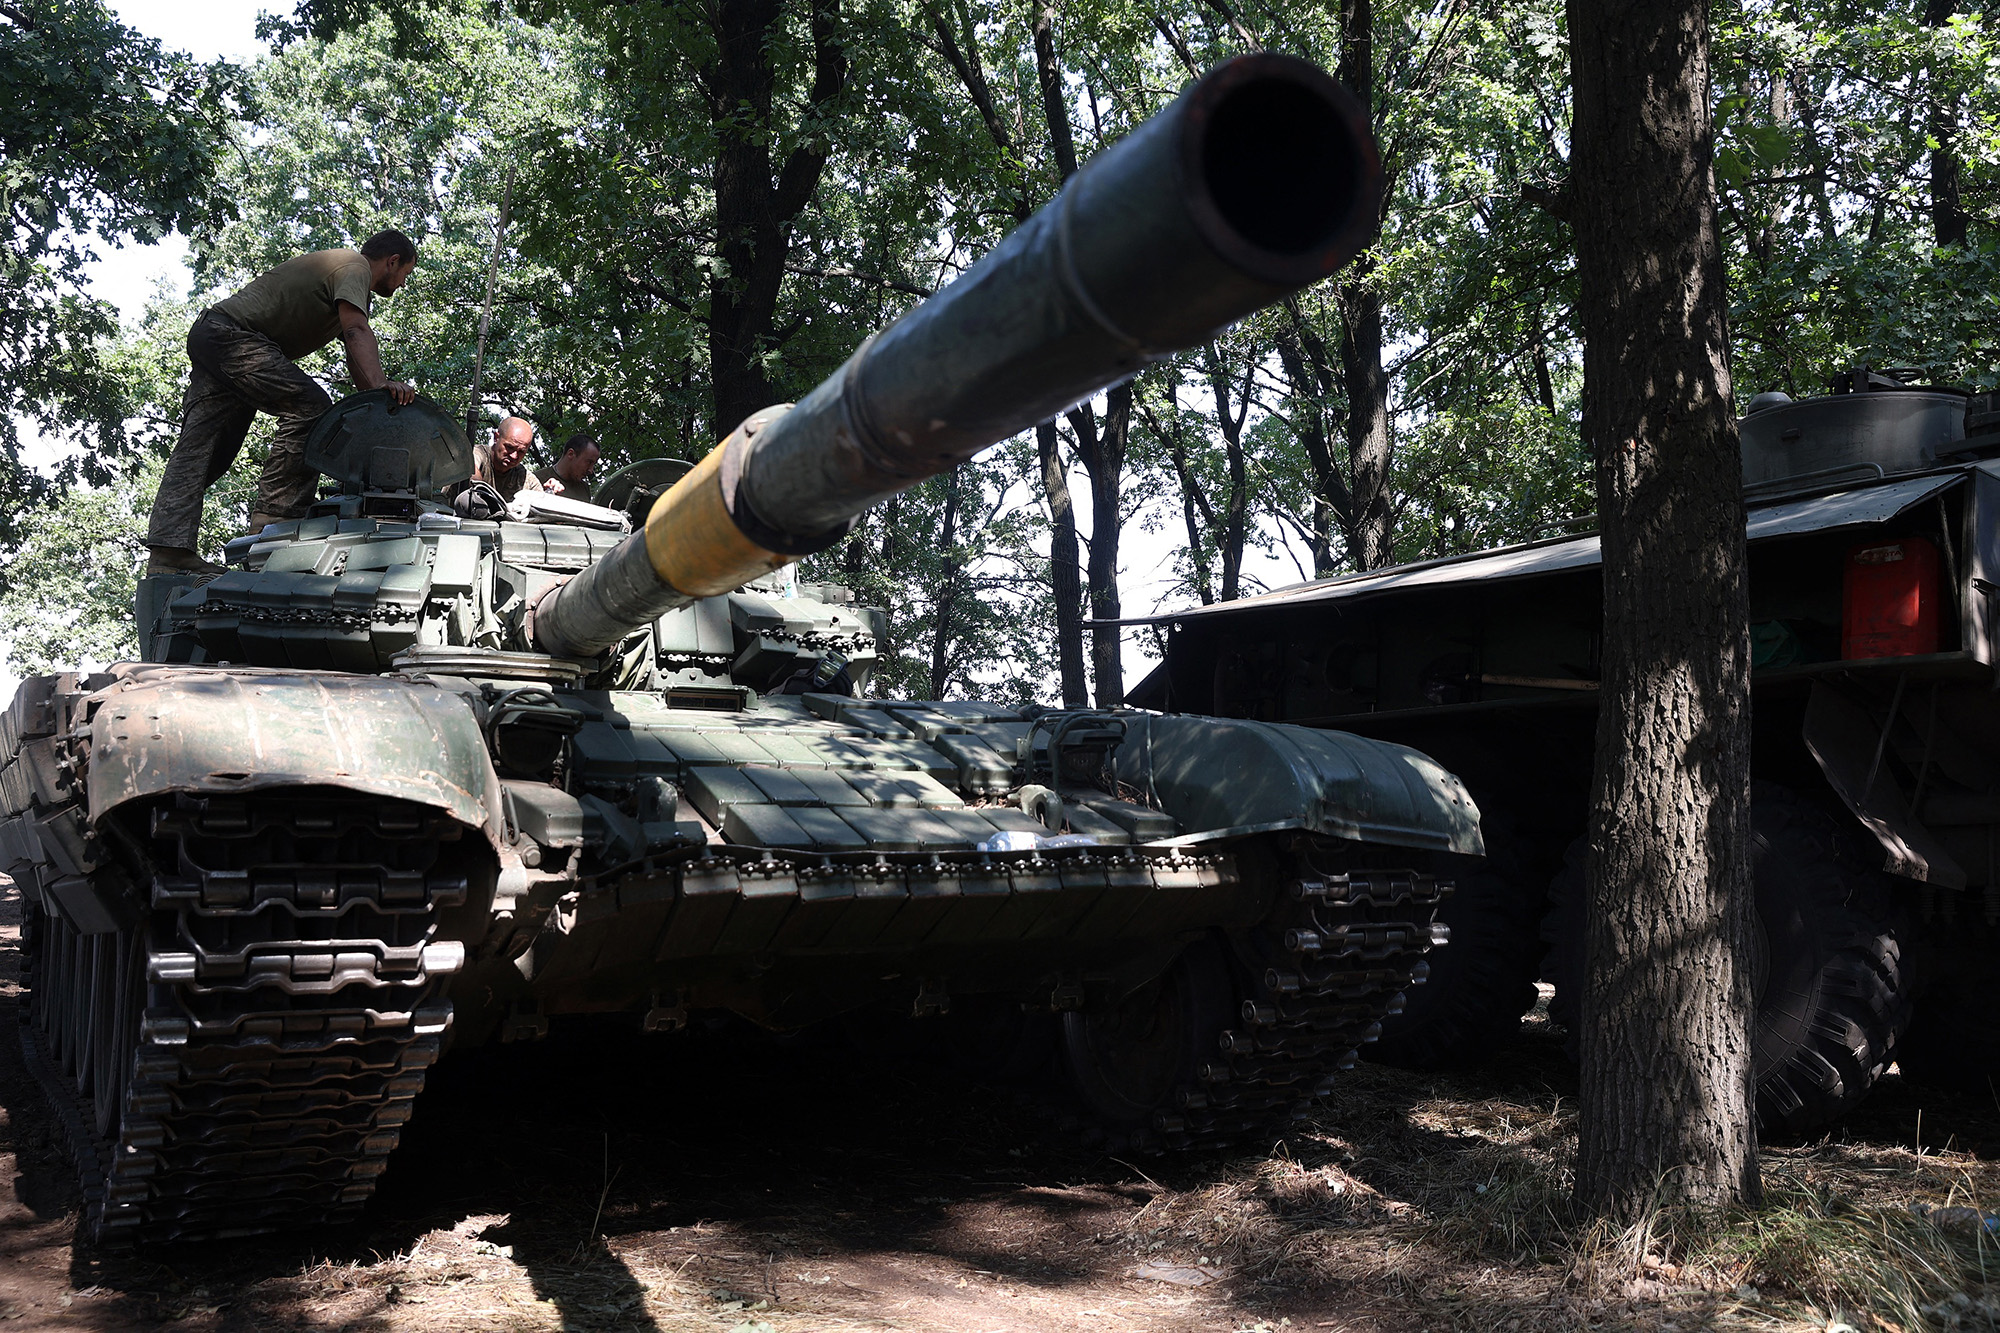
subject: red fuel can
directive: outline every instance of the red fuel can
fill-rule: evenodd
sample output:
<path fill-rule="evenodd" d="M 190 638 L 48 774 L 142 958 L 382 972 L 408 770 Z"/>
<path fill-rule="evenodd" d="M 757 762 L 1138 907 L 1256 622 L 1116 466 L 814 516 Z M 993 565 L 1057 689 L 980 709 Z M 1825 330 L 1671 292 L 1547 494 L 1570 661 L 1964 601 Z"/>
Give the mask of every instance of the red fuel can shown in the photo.
<path fill-rule="evenodd" d="M 1850 549 L 1846 560 L 1843 593 L 1842 659 L 1859 659 L 1928 654 L 1939 651 L 1939 564 L 1936 546 L 1923 538 L 1904 538 L 1893 541 L 1871 543 Z"/>

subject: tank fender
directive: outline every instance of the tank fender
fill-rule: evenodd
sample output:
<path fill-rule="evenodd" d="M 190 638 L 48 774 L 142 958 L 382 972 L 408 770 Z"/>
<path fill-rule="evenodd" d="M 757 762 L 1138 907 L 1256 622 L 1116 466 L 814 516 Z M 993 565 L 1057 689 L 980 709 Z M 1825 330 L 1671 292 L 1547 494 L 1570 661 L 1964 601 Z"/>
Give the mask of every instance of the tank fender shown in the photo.
<path fill-rule="evenodd" d="M 263 670 L 173 667 L 172 674 L 142 668 L 103 692 L 90 724 L 89 818 L 92 825 L 130 801 L 176 792 L 235 793 L 290 786 L 331 787 L 438 808 L 468 827 L 481 829 L 498 850 L 508 846 L 501 792 L 477 718 L 462 696 L 430 684 L 388 678 Z"/>
<path fill-rule="evenodd" d="M 1349 840 L 1482 856 L 1478 810 L 1462 781 L 1427 756 L 1409 747 L 1339 732 L 1244 720 L 1183 716 L 1152 716 L 1132 726 L 1117 756 L 1119 779 L 1152 795 L 1189 833 L 1177 841 L 1194 842 L 1293 827 Z"/>

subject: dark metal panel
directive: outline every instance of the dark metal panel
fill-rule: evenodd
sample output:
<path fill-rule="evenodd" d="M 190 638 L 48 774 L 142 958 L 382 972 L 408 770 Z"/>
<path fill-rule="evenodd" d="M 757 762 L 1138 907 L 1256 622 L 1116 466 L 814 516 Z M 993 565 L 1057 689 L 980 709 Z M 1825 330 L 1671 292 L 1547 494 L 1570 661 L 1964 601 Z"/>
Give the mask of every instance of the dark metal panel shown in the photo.
<path fill-rule="evenodd" d="M 1597 565 L 1602 559 L 1597 535 L 1518 546 L 1470 556 L 1446 558 L 1304 584 L 1253 597 L 1149 617 L 1121 620 L 1119 624 L 1154 624 L 1190 621 L 1214 616 L 1334 601 L 1424 587 L 1451 586 L 1540 576 Z M 1798 500 L 1749 511 L 1746 539 L 1755 542 L 1793 535 L 1882 522 L 1964 481 L 1963 472 L 1914 478 L 1884 486 Z"/>

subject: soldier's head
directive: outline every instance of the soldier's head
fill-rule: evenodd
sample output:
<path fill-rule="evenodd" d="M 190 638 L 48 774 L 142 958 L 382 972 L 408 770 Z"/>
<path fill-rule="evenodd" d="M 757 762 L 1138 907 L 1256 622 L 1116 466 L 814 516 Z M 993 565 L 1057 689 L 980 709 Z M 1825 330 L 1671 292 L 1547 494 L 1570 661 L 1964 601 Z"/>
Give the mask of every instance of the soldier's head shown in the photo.
<path fill-rule="evenodd" d="M 599 446 L 588 434 L 578 433 L 569 437 L 554 467 L 555 473 L 566 483 L 578 483 L 583 481 L 596 466 L 600 455 Z"/>
<path fill-rule="evenodd" d="M 531 422 L 517 416 L 509 416 L 502 421 L 495 430 L 492 446 L 492 452 L 495 464 L 502 471 L 510 470 L 523 461 L 533 441 L 534 428 Z"/>
<path fill-rule="evenodd" d="M 380 296 L 390 296 L 407 281 L 417 261 L 417 252 L 413 241 L 401 231 L 390 229 L 376 232 L 361 245 L 360 253 L 371 265 L 371 291 Z"/>

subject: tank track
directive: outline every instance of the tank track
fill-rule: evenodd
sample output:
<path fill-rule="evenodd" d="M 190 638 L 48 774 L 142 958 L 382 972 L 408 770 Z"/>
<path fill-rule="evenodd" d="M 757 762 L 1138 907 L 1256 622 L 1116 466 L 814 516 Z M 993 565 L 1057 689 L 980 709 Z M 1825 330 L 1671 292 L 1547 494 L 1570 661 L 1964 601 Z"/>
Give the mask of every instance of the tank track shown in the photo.
<path fill-rule="evenodd" d="M 1310 1115 L 1314 1103 L 1333 1089 L 1339 1074 L 1354 1067 L 1361 1046 L 1378 1038 L 1383 1019 L 1402 1010 L 1407 990 L 1429 976 L 1425 953 L 1448 940 L 1448 927 L 1433 921 L 1436 907 L 1454 889 L 1450 882 L 1416 869 L 1321 871 L 1313 866 L 1310 844 L 1275 866 L 1255 848 L 1245 848 L 1248 874 L 1283 879 L 1282 892 L 1259 926 L 1229 935 L 1225 967 L 1241 1000 L 1238 1012 L 1224 1017 L 1211 1008 L 1209 1021 L 1218 1024 L 1215 1056 L 1197 1061 L 1146 1123 L 1112 1123 L 1084 1111 L 1097 1128 L 1085 1131 L 1115 1150 L 1156 1151 L 1225 1147 L 1277 1136 Z"/>
<path fill-rule="evenodd" d="M 180 797 L 150 809 L 131 840 L 142 899 L 143 1001 L 138 980 L 108 993 L 74 964 L 84 937 L 53 915 L 36 912 L 36 938 L 24 949 L 30 998 L 22 1026 L 23 1048 L 67 1135 L 86 1199 L 86 1231 L 108 1245 L 237 1236 L 347 1220 L 371 1195 L 451 1022 L 440 981 L 463 963 L 462 946 L 435 940 L 438 910 L 465 901 L 468 880 L 454 851 L 461 831 L 450 819 L 421 807 L 314 790 L 243 797 Z M 96 1006 L 140 1006 L 134 1050 L 122 1064 L 122 1096 L 101 1102 L 87 1072 L 92 1055 L 77 1035 L 100 1019 Z"/>
<path fill-rule="evenodd" d="M 1430 920 L 1436 907 L 1453 887 L 1429 874 L 1406 870 L 1358 870 L 1332 875 L 1305 874 L 1288 884 L 1289 901 L 1251 943 L 1263 974 L 1252 972 L 1253 994 L 1241 1006 L 1242 1026 L 1221 1032 L 1219 1058 L 1199 1069 L 1200 1086 L 1177 1089 L 1178 1111 L 1159 1114 L 1155 1126 L 1169 1146 L 1221 1145 L 1307 1117 L 1313 1102 L 1330 1091 L 1334 1076 L 1355 1066 L 1360 1047 L 1380 1035 L 1382 1019 L 1401 1010 L 1407 989 L 1428 977 L 1427 951 L 1448 941 L 1447 927 Z"/>

